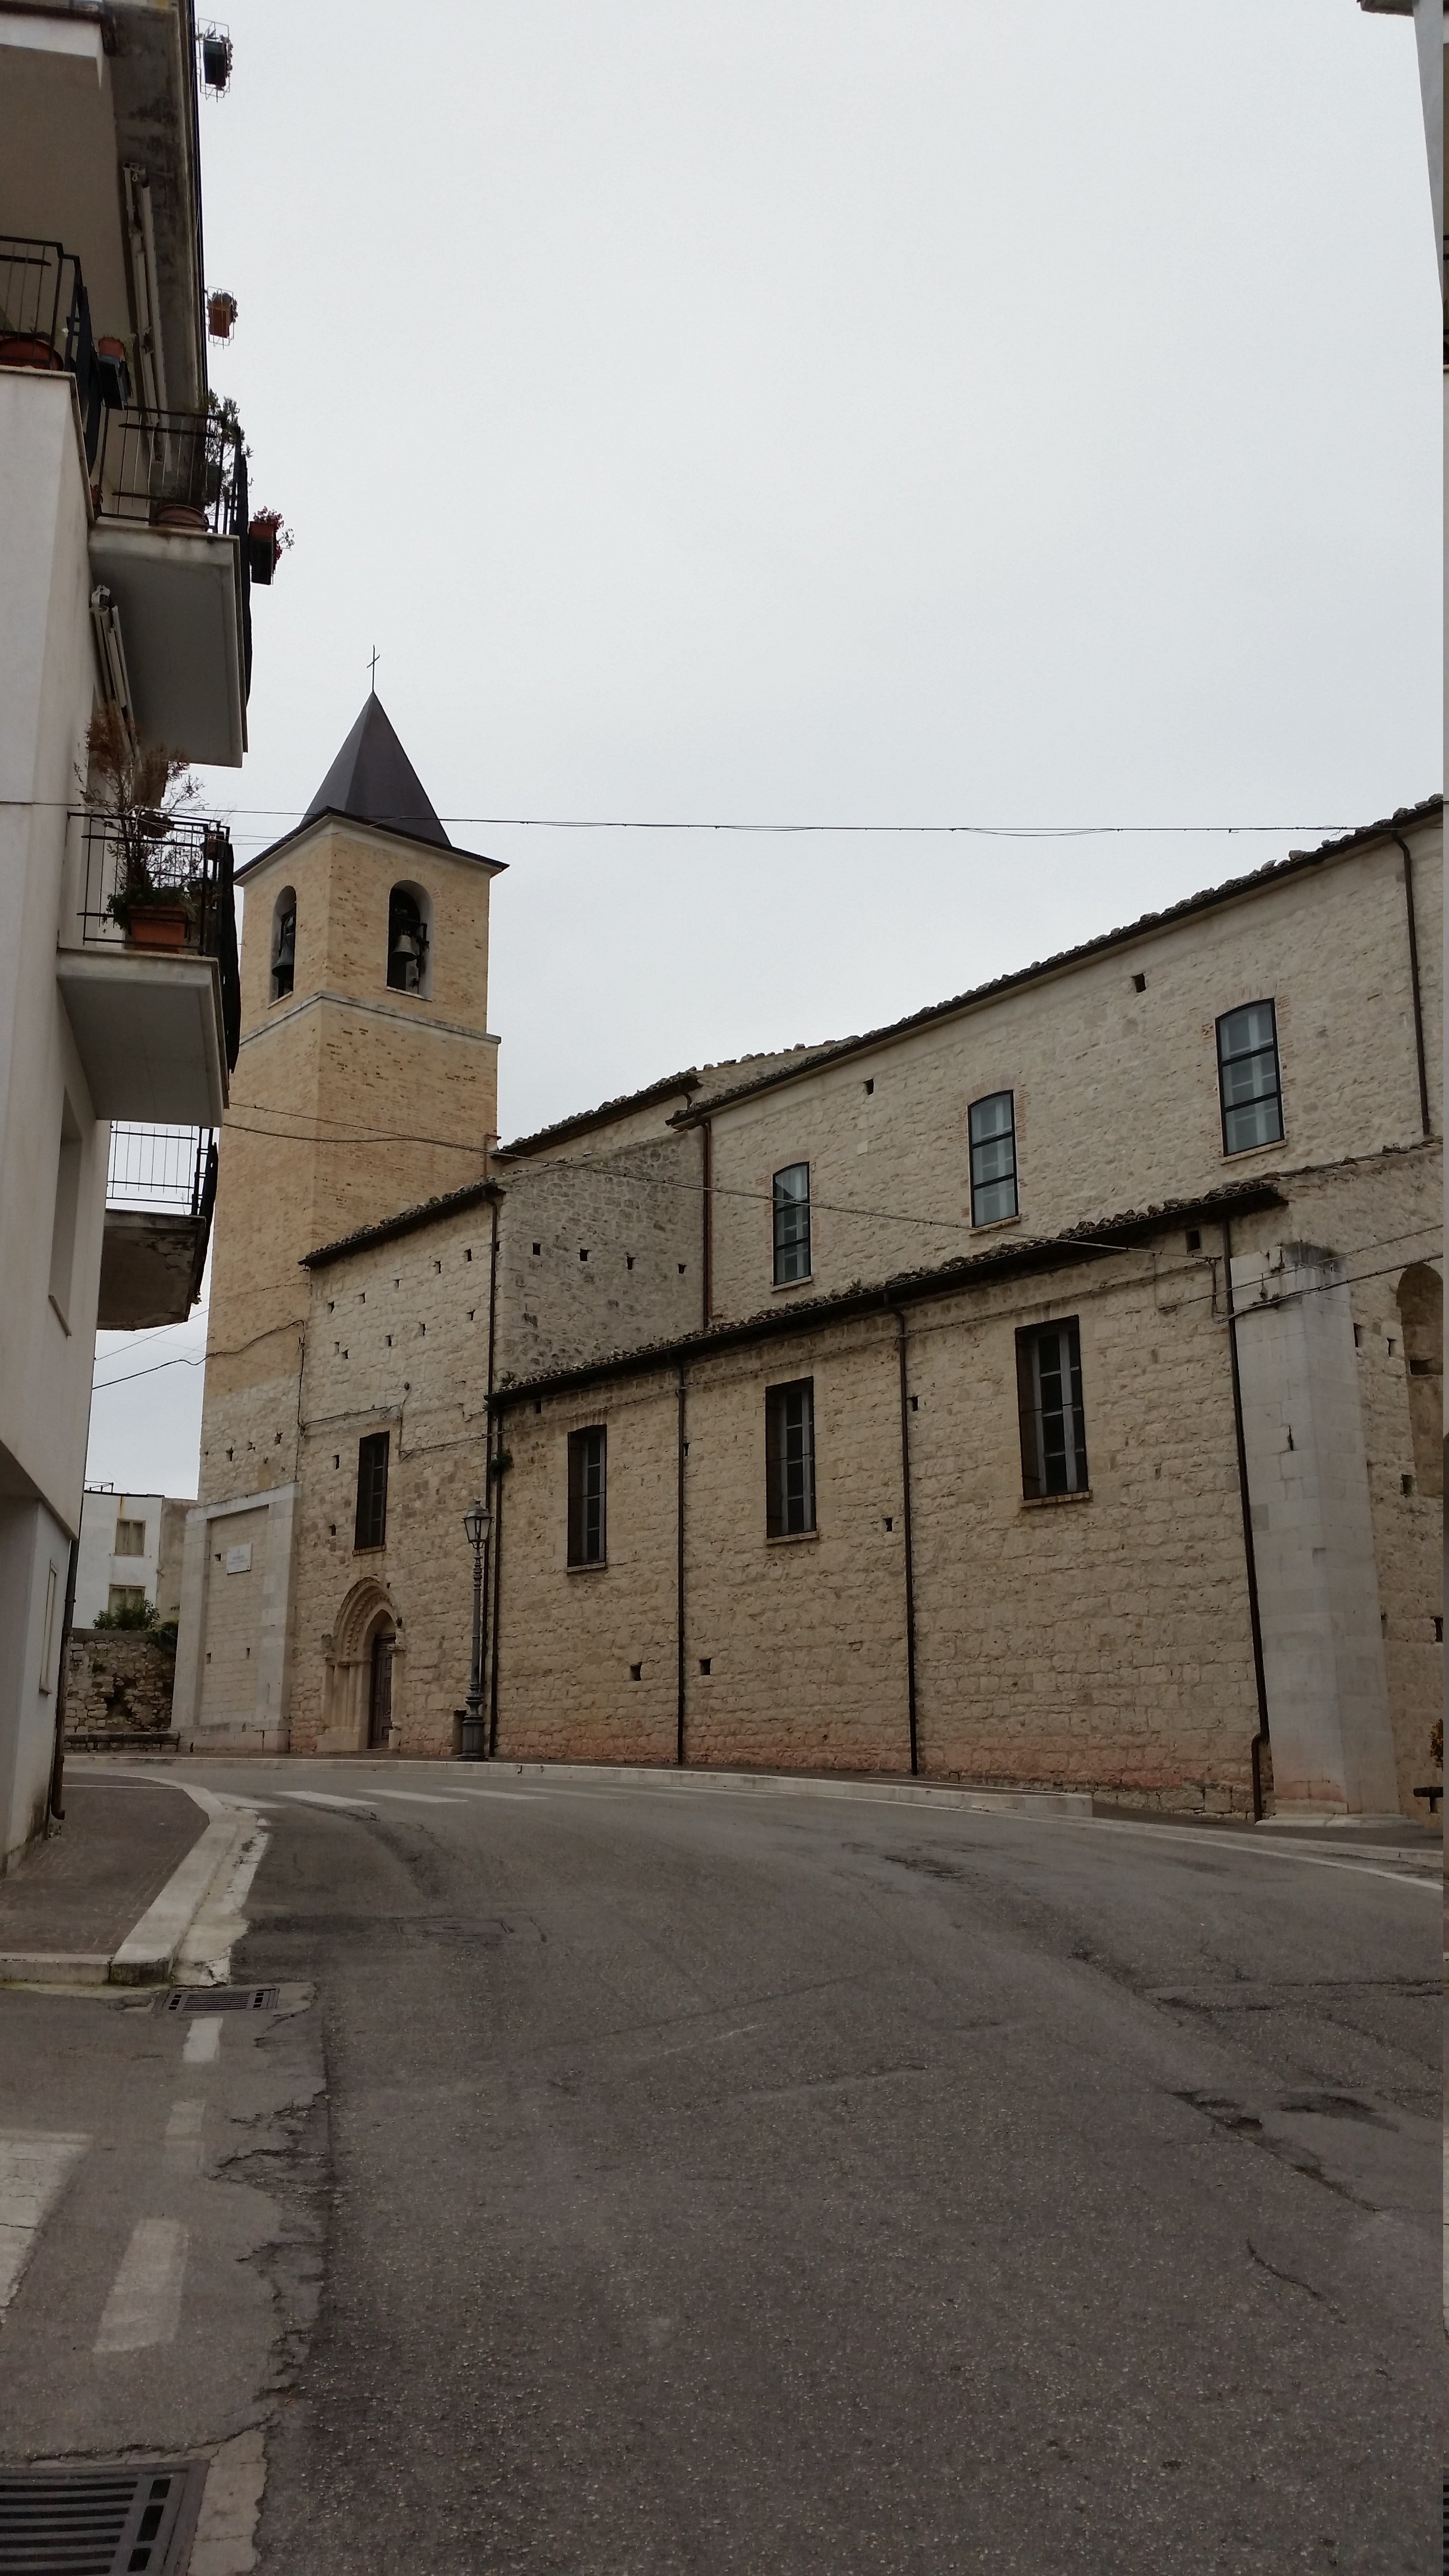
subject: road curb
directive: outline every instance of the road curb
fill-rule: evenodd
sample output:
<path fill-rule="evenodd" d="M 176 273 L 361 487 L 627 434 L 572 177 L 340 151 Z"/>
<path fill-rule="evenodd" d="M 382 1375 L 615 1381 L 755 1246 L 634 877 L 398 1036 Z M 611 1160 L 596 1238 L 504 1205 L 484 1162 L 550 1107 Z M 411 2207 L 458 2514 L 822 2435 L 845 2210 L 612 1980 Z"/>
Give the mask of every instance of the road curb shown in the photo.
<path fill-rule="evenodd" d="M 113 1954 L 0 1953 L 0 1983 L 76 1987 L 127 1986 L 168 1983 L 188 1935 L 213 1896 L 229 1882 L 257 1825 L 256 1815 L 186 1781 L 165 1782 L 191 1798 L 209 1817 L 202 1834 Z"/>
<path fill-rule="evenodd" d="M 1091 1816 L 1093 1798 L 1086 1792 L 971 1789 L 884 1780 L 835 1780 L 810 1776 L 704 1771 L 661 1766 L 581 1765 L 494 1759 L 485 1765 L 458 1762 L 430 1767 L 517 1777 L 658 1786 L 704 1794 L 714 1791 L 768 1795 L 815 1796 L 943 1807 L 950 1810 L 1031 1812 Z"/>

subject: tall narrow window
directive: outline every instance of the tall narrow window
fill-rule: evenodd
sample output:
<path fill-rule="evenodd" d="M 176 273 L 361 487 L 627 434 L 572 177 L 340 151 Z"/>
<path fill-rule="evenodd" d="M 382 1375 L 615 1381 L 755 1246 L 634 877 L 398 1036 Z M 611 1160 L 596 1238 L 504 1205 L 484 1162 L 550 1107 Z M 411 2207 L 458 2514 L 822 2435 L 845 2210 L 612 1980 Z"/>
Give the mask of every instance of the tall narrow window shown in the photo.
<path fill-rule="evenodd" d="M 773 1283 L 787 1284 L 809 1278 L 811 1267 L 810 1168 L 804 1161 L 776 1172 L 773 1179 Z"/>
<path fill-rule="evenodd" d="M 1224 1153 L 1230 1154 L 1278 1141 L 1284 1136 L 1275 1003 L 1270 999 L 1243 1006 L 1218 1019 L 1217 1034 Z"/>
<path fill-rule="evenodd" d="M 805 1379 L 767 1389 L 766 1396 L 767 1537 L 773 1538 L 797 1535 L 816 1529 L 813 1403 L 813 1380 Z"/>
<path fill-rule="evenodd" d="M 385 1544 L 390 1435 L 386 1431 L 365 1436 L 359 1441 L 355 1532 L 354 1545 L 357 1550 L 380 1548 Z"/>
<path fill-rule="evenodd" d="M 58 1148 L 49 1271 L 49 1297 L 62 1323 L 68 1331 L 74 1271 L 81 1174 L 82 1148 L 81 1130 L 68 1097 L 63 1096 L 60 1139 Z"/>
<path fill-rule="evenodd" d="M 570 1433 L 568 1440 L 568 1564 L 574 1566 L 604 1563 L 606 1555 L 606 1429 L 599 1425 Z"/>
<path fill-rule="evenodd" d="M 1018 1384 L 1024 1492 L 1028 1498 L 1085 1491 L 1088 1485 L 1078 1321 L 1073 1317 L 1041 1328 L 1019 1330 L 1016 1337 Z"/>
<path fill-rule="evenodd" d="M 974 1102 L 969 1111 L 972 1225 L 983 1226 L 1018 1214 L 1017 1170 L 1013 1094 L 1004 1090 Z"/>
<path fill-rule="evenodd" d="M 294 987 L 297 920 L 297 903 L 295 891 L 289 887 L 280 893 L 274 906 L 271 963 L 271 997 L 273 1001 L 290 996 Z"/>
<path fill-rule="evenodd" d="M 391 989 L 426 997 L 430 987 L 430 906 L 422 888 L 401 883 L 392 889 L 389 902 L 387 985 Z"/>

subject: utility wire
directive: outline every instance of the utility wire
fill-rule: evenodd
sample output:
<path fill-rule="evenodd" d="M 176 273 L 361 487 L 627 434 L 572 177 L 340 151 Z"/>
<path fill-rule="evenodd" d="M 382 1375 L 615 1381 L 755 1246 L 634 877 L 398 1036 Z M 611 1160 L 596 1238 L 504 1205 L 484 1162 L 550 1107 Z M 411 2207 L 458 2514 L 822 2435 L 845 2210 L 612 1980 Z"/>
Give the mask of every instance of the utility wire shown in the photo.
<path fill-rule="evenodd" d="M 1298 832 L 1342 833 L 1357 828 L 1340 820 L 1257 823 L 1073 823 L 1060 826 L 963 822 L 938 823 L 682 820 L 632 818 L 447 815 L 436 819 L 453 828 L 798 835 L 962 836 L 1016 839 L 1065 839 L 1085 837 L 1271 835 Z M 307 819 L 307 809 L 272 809 L 238 805 L 225 807 L 227 816 L 297 822 Z M 0 808 L 74 811 L 73 800 L 0 797 Z M 375 814 L 360 819 L 406 830 L 418 816 Z"/>

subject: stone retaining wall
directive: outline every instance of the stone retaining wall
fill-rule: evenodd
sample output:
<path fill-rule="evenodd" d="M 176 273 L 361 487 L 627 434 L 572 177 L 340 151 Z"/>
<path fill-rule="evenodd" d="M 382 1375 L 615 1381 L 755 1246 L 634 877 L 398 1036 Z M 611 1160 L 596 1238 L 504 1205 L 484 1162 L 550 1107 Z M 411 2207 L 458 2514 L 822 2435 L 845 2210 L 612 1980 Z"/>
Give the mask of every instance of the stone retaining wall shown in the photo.
<path fill-rule="evenodd" d="M 65 1730 L 67 1736 L 162 1734 L 171 1728 L 175 1660 L 174 1647 L 143 1630 L 72 1630 L 65 1645 Z"/>

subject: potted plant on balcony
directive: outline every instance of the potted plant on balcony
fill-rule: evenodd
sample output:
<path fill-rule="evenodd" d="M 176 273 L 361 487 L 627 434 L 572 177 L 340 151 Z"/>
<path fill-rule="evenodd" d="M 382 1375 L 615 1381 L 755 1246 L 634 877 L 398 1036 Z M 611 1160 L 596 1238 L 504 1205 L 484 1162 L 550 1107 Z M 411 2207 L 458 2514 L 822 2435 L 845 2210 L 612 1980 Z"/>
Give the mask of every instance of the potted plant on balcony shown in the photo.
<path fill-rule="evenodd" d="M 264 509 L 251 515 L 248 532 L 250 579 L 263 587 L 270 585 L 282 552 L 290 549 L 294 540 L 279 511 Z"/>
<path fill-rule="evenodd" d="M 138 745 L 118 705 L 108 700 L 94 711 L 87 733 L 88 768 L 81 780 L 83 801 L 90 812 L 104 819 L 112 882 L 104 909 L 121 928 L 130 946 L 175 951 L 186 946 L 196 923 L 197 905 L 187 854 L 173 843 L 173 827 L 198 790 L 185 758 L 163 747 Z"/>

